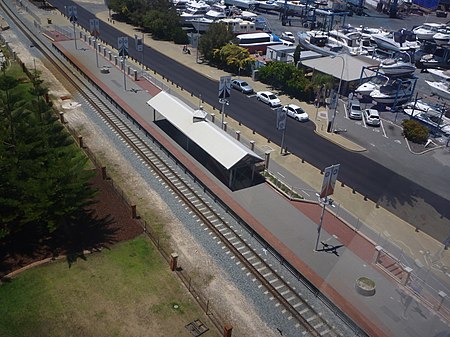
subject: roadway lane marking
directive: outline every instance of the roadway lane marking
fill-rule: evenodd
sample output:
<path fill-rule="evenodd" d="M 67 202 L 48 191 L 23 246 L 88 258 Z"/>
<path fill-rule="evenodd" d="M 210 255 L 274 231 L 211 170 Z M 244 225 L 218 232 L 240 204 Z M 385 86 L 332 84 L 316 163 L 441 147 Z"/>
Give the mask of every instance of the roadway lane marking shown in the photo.
<path fill-rule="evenodd" d="M 389 138 L 388 137 L 386 134 L 384 126 L 382 121 L 381 120 L 380 118 L 380 123 L 383 134 L 385 138 Z"/>

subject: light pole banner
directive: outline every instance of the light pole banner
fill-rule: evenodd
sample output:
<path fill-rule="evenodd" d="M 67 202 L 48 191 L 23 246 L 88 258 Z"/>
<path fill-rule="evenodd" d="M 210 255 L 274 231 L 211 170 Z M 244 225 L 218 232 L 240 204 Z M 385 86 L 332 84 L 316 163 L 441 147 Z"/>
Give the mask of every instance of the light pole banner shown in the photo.
<path fill-rule="evenodd" d="M 284 112 L 282 108 L 278 108 L 277 111 L 277 130 L 284 130 L 286 129 L 287 115 L 285 110 Z"/>
<path fill-rule="evenodd" d="M 219 87 L 219 98 L 225 98 L 230 97 L 231 87 L 231 76 L 222 76 L 221 78 L 220 76 Z"/>
<path fill-rule="evenodd" d="M 98 37 L 100 35 L 99 26 L 99 20 L 97 19 L 91 19 L 89 20 L 90 28 L 90 34 L 95 37 Z"/>
<path fill-rule="evenodd" d="M 136 49 L 138 52 L 142 52 L 143 50 L 143 41 L 142 37 L 137 37 L 139 36 L 135 35 L 135 45 Z"/>
<path fill-rule="evenodd" d="M 340 164 L 336 164 L 338 165 L 334 165 L 327 167 L 324 171 L 324 177 L 320 195 L 320 198 L 324 198 L 334 193 L 335 184 L 337 180 L 337 176 L 339 171 Z"/>
<path fill-rule="evenodd" d="M 118 37 L 118 46 L 119 56 L 127 56 L 128 54 L 128 37 Z"/>

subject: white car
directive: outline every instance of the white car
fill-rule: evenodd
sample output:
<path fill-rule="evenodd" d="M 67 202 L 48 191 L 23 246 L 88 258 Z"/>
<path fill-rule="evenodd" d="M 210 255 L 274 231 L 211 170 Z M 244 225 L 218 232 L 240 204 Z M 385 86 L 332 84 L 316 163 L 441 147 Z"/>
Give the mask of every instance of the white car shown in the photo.
<path fill-rule="evenodd" d="M 272 107 L 276 107 L 281 105 L 281 103 L 277 96 L 274 94 L 268 91 L 260 91 L 256 93 L 257 99 L 257 100 L 261 101 L 271 106 Z"/>
<path fill-rule="evenodd" d="M 286 40 L 291 42 L 295 42 L 295 37 L 293 33 L 289 31 L 285 31 L 287 32 L 283 32 L 281 36 L 281 39 Z"/>
<path fill-rule="evenodd" d="M 300 107 L 294 104 L 289 104 L 285 106 L 284 105 L 283 110 L 289 117 L 293 118 L 298 121 L 305 122 L 309 120 L 309 117 L 307 113 Z"/>
<path fill-rule="evenodd" d="M 364 112 L 364 118 L 366 122 L 367 125 L 376 126 L 380 126 L 381 123 L 378 111 L 374 109 L 365 109 Z"/>

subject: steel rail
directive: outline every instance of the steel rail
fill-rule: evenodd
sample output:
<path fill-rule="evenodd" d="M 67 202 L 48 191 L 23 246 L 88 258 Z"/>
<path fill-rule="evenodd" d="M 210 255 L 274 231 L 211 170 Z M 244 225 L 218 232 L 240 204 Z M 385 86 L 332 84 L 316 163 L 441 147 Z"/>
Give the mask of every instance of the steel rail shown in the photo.
<path fill-rule="evenodd" d="M 82 76 L 73 71 L 65 63 L 60 61 L 45 44 L 35 37 L 29 28 L 24 25 L 19 18 L 9 11 L 2 1 L 1 6 L 24 33 L 63 76 L 94 108 L 105 120 L 108 125 L 139 155 L 177 196 L 192 210 L 196 217 L 212 231 L 221 241 L 224 245 L 268 291 L 289 313 L 291 317 L 296 319 L 305 330 L 313 336 L 338 336 L 330 324 L 307 303 L 297 291 L 293 288 L 261 257 L 236 232 L 208 203 L 175 169 L 154 150 L 125 122 L 115 112 L 102 102 L 103 98 L 83 83 Z"/>

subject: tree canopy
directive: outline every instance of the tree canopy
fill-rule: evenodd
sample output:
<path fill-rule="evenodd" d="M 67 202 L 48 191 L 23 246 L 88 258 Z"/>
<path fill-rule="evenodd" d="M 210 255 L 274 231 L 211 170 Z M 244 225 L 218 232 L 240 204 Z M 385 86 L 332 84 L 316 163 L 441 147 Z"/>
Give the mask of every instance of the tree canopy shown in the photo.
<path fill-rule="evenodd" d="M 47 92 L 38 76 L 32 77 L 32 85 L 29 89 L 29 97 L 19 94 L 23 89 L 16 79 L 8 75 L 0 75 L 0 173 L 0 239 L 6 236 L 26 229 L 30 226 L 36 227 L 43 233 L 49 233 L 76 217 L 91 200 L 95 192 L 88 183 L 94 173 L 85 169 L 87 158 L 74 145 L 71 137 L 57 120 L 53 110 L 43 97 Z"/>
<path fill-rule="evenodd" d="M 233 39 L 234 35 L 232 32 L 227 29 L 226 25 L 222 24 L 212 24 L 205 34 L 202 35 L 199 41 L 199 50 L 204 59 L 209 62 L 216 63 L 220 63 L 220 58 L 216 58 L 215 55 L 216 51 L 221 49 L 224 46 L 228 44 Z"/>

